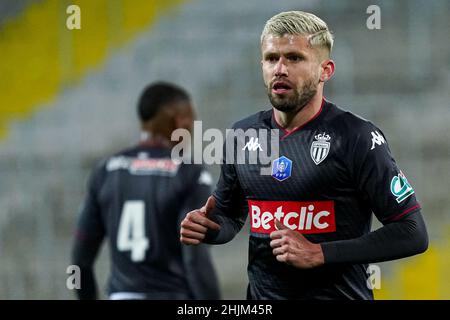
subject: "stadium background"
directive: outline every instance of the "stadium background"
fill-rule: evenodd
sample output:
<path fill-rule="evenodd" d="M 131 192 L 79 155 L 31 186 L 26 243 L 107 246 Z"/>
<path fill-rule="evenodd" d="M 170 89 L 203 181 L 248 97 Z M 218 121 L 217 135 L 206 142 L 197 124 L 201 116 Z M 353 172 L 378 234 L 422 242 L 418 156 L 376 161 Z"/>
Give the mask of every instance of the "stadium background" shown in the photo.
<path fill-rule="evenodd" d="M 106 155 L 136 142 L 139 135 L 135 113 L 136 100 L 143 87 L 153 80 L 169 80 L 185 86 L 192 94 L 204 128 L 225 128 L 239 118 L 268 107 L 260 70 L 259 36 L 265 21 L 275 13 L 296 9 L 314 12 L 324 19 L 335 33 L 336 39 L 333 57 L 337 64 L 336 76 L 325 86 L 327 98 L 373 121 L 384 130 L 397 161 L 415 188 L 426 218 L 431 242 L 426 254 L 381 265 L 382 287 L 374 292 L 378 299 L 450 299 L 450 222 L 449 209 L 450 153 L 449 107 L 450 89 L 450 44 L 448 40 L 450 4 L 447 0 L 380 1 L 248 0 L 169 0 L 159 1 L 137 0 L 20 0 L 16 1 L 0 0 L 0 299 L 72 299 L 75 295 L 65 288 L 72 232 L 88 174 L 93 164 Z M 247 233 L 245 229 L 232 243 L 212 248 L 225 298 L 241 299 L 246 295 Z M 75 3 L 81 7 L 81 30 L 68 30 L 66 7 Z M 366 29 L 367 8 L 372 3 L 381 7 L 381 30 Z M 103 290 L 108 270 L 108 250 L 104 248 L 95 268 Z M 218 167 L 211 169 L 217 179 Z"/>

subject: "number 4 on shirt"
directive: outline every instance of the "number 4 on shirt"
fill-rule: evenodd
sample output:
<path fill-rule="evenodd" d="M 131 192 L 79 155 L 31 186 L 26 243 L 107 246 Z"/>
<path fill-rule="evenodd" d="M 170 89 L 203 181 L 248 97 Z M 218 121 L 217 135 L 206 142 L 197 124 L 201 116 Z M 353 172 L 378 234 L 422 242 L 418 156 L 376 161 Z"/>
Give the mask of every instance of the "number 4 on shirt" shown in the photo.
<path fill-rule="evenodd" d="M 125 201 L 121 215 L 117 238 L 117 249 L 120 251 L 127 251 L 131 250 L 131 260 L 134 262 L 139 262 L 145 259 L 146 250 L 149 248 L 149 241 L 145 234 L 145 205 L 144 201 Z"/>

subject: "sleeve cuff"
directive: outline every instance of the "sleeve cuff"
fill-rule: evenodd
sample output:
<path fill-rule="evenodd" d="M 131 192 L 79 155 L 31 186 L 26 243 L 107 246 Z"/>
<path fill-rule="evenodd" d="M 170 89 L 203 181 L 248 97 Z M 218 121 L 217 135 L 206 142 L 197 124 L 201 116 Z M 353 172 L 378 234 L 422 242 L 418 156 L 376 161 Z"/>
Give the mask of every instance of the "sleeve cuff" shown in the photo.
<path fill-rule="evenodd" d="M 321 246 L 324 257 L 324 263 L 327 264 L 339 262 L 339 256 L 338 247 L 336 243 L 334 242 L 325 242 L 320 244 Z"/>

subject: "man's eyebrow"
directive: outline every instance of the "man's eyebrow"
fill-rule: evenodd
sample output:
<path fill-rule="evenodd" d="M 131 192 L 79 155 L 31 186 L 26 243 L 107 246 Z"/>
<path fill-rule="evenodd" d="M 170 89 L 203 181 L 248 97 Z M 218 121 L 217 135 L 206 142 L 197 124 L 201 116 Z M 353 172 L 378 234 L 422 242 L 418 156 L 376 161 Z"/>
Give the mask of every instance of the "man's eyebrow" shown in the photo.
<path fill-rule="evenodd" d="M 272 57 L 281 55 L 286 56 L 299 56 L 305 58 L 308 56 L 306 52 L 302 50 L 294 50 L 296 51 L 291 50 L 286 52 L 281 52 L 268 49 L 270 50 L 263 52 L 263 56 L 264 58 L 268 57 Z"/>
<path fill-rule="evenodd" d="M 263 52 L 263 56 L 265 57 L 272 56 L 278 56 L 279 54 L 279 52 L 275 51 L 265 51 L 267 52 Z"/>
<path fill-rule="evenodd" d="M 301 56 L 305 57 L 307 55 L 302 51 L 289 51 L 285 53 L 283 53 L 283 55 L 288 56 L 298 55 Z"/>

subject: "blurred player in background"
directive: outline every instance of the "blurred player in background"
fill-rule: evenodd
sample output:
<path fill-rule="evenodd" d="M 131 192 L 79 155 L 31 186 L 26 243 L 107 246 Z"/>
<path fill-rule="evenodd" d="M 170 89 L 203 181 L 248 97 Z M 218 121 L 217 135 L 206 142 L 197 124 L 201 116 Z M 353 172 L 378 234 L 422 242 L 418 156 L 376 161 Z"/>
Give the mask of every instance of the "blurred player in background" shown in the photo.
<path fill-rule="evenodd" d="M 234 129 L 279 129 L 279 158 L 272 160 L 272 175 L 260 175 L 260 164 L 222 164 L 221 176 L 215 191 L 202 208 L 190 212 L 182 222 L 181 241 L 186 244 L 213 243 L 218 244 L 230 241 L 241 230 L 248 214 L 251 221 L 248 274 L 249 282 L 247 295 L 249 299 L 374 299 L 371 287 L 367 283 L 367 264 L 401 258 L 424 252 L 428 245 L 428 235 L 413 188 L 394 160 L 382 131 L 370 122 L 340 108 L 323 97 L 324 84 L 334 74 L 335 64 L 330 58 L 333 38 L 325 22 L 310 13 L 295 11 L 281 13 L 268 20 L 262 33 L 261 40 L 263 77 L 273 109 L 260 112 L 236 123 Z M 372 212 L 384 226 L 371 233 Z M 263 151 L 256 148 L 243 148 L 247 154 Z"/>
<path fill-rule="evenodd" d="M 217 279 L 211 260 L 208 246 L 196 247 L 182 245 L 179 240 L 179 226 L 186 213 L 202 205 L 210 193 L 211 176 L 200 166 L 175 163 L 171 160 L 171 149 L 173 145 L 170 139 L 172 131 L 178 128 L 183 128 L 191 131 L 195 115 L 190 98 L 184 90 L 174 85 L 166 83 L 156 83 L 147 87 L 141 96 L 138 105 L 138 112 L 142 129 L 142 137 L 138 145 L 123 151 L 103 161 L 93 170 L 88 185 L 88 189 L 78 221 L 72 253 L 72 263 L 81 267 L 81 289 L 77 290 L 78 299 L 97 299 L 97 286 L 93 270 L 93 265 L 102 241 L 107 238 L 110 246 L 111 270 L 108 285 L 109 299 L 220 299 Z"/>

